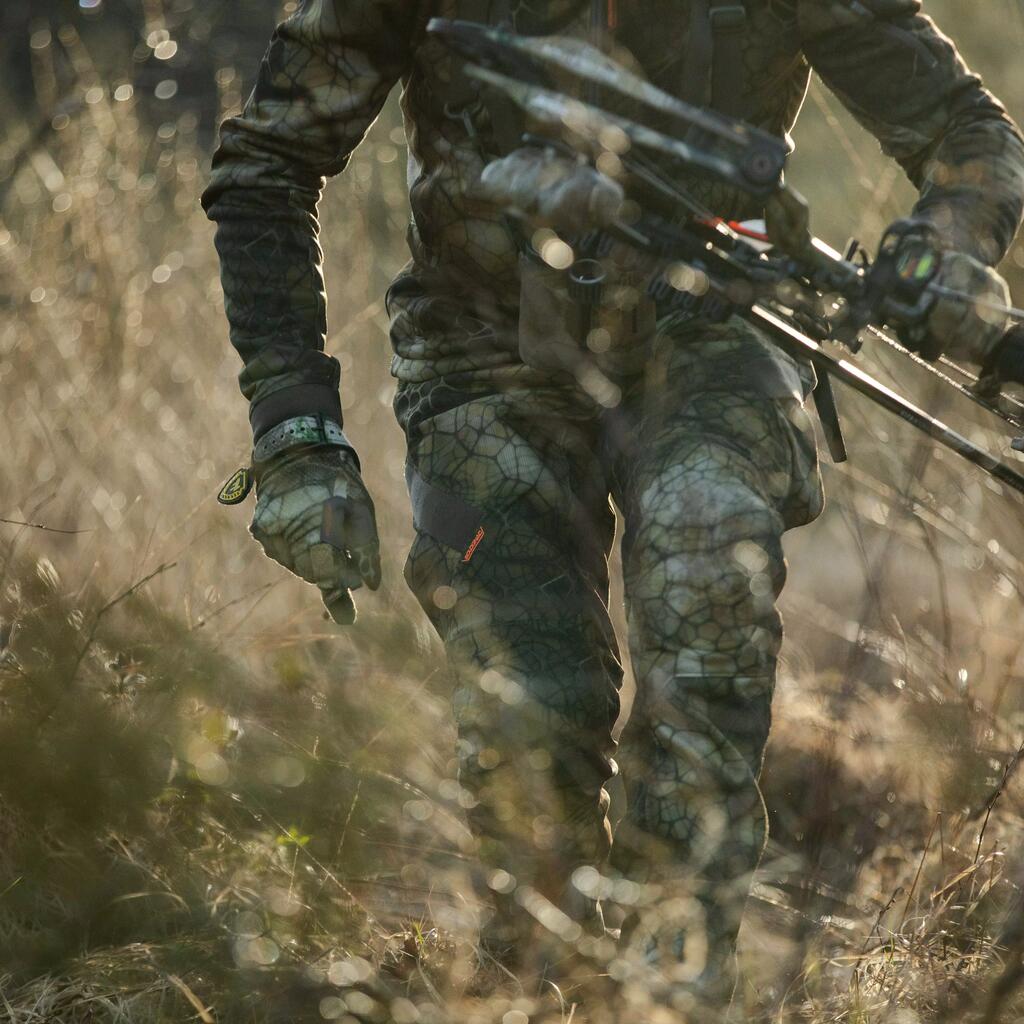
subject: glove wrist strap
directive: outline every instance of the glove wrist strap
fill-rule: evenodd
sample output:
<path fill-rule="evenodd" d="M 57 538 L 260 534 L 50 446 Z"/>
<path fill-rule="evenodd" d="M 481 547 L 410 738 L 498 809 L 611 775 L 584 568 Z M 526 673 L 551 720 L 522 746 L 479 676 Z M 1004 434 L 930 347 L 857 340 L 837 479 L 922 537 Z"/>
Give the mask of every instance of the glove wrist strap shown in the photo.
<path fill-rule="evenodd" d="M 253 450 L 253 464 L 258 465 L 287 450 L 314 445 L 326 445 L 340 447 L 348 450 L 359 463 L 354 448 L 348 440 L 339 424 L 320 415 L 298 416 L 284 421 L 262 435 Z"/>

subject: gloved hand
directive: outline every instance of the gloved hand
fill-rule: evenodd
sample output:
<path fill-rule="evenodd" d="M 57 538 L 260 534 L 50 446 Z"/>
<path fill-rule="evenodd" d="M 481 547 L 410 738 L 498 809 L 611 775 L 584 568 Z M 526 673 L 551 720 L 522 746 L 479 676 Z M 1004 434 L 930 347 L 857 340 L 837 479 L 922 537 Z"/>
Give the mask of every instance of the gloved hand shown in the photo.
<path fill-rule="evenodd" d="M 1001 384 L 1006 383 L 1024 384 L 1024 323 L 1014 325 L 997 345 L 985 363 L 977 389 L 984 395 L 992 396 L 998 393 Z"/>
<path fill-rule="evenodd" d="M 969 255 L 957 252 L 944 252 L 931 289 L 936 296 L 924 322 L 900 329 L 900 336 L 907 347 L 928 359 L 936 359 L 942 355 L 986 365 L 1011 325 L 1008 315 L 1000 310 L 1010 306 L 1009 288 L 1000 274 Z M 943 294 L 944 290 L 967 298 Z"/>
<path fill-rule="evenodd" d="M 352 624 L 357 613 L 350 593 L 365 584 L 373 591 L 379 586 L 381 575 L 378 537 L 373 503 L 363 483 L 356 458 L 349 448 L 321 445 L 287 449 L 254 466 L 258 502 L 250 530 L 268 556 L 320 590 L 330 616 L 341 625 Z"/>
<path fill-rule="evenodd" d="M 552 148 L 524 147 L 488 164 L 473 189 L 474 198 L 522 216 L 535 226 L 544 226 L 570 235 L 609 225 L 620 215 L 625 197 L 621 185 L 592 167 L 560 153 Z"/>

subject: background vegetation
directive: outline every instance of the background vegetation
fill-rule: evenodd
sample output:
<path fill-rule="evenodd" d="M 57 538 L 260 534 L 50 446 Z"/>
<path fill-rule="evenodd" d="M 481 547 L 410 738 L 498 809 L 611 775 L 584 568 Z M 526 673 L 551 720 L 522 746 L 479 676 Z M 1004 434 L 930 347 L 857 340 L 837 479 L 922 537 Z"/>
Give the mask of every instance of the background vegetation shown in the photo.
<path fill-rule="evenodd" d="M 400 435 L 391 418 L 383 286 L 404 259 L 404 141 L 392 102 L 323 204 L 334 352 L 343 360 L 347 425 L 362 453 L 385 541 L 385 587 L 360 597 L 359 627 L 343 633 L 324 620 L 315 593 L 281 575 L 247 538 L 247 511 L 219 508 L 213 495 L 248 453 L 247 425 L 224 321 L 210 228 L 197 207 L 216 121 L 240 104 L 274 19 L 291 5 L 259 0 L 8 0 L 0 12 L 0 426 L 0 1022 L 457 1021 L 461 1024 L 581 1019 L 584 1012 L 506 985 L 468 996 L 474 906 L 440 651 L 400 578 L 410 534 Z M 1017 772 L 1024 732 L 1020 614 L 1024 537 L 1018 500 L 848 394 L 842 395 L 853 460 L 825 470 L 831 503 L 822 521 L 789 537 L 788 642 L 765 781 L 775 831 L 744 939 L 753 1019 L 868 1022 L 1013 1021 L 1024 1015 L 1022 806 Z M 817 232 L 838 245 L 852 232 L 868 243 L 913 200 L 909 187 L 818 84 L 800 127 L 792 178 L 811 200 Z M 1017 116 L 1024 117 L 1024 16 L 1019 0 L 932 0 L 930 8 Z M 889 355 L 869 349 L 863 363 L 1005 454 L 1008 439 Z M 1016 248 L 1005 269 L 1020 291 L 1024 249 Z"/>

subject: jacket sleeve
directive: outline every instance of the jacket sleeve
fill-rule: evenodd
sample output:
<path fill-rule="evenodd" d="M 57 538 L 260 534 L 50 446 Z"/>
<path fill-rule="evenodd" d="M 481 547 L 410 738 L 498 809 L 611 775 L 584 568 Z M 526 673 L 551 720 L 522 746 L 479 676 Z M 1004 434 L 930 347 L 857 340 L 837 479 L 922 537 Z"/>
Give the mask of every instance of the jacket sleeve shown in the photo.
<path fill-rule="evenodd" d="M 341 422 L 338 362 L 324 352 L 326 317 L 317 205 L 326 178 L 341 172 L 408 64 L 413 30 L 412 0 L 303 0 L 300 10 L 277 28 L 260 67 L 257 83 L 241 115 L 224 122 L 209 184 L 201 201 L 209 217 L 217 223 L 216 240 L 231 340 L 244 364 L 240 377 L 241 392 L 251 401 L 250 416 L 255 436 L 293 415 L 322 414 Z"/>
<path fill-rule="evenodd" d="M 1020 225 L 1024 201 L 1024 145 L 1019 130 L 1002 107 L 964 63 L 953 45 L 921 11 L 919 0 L 799 0 L 799 27 L 804 53 L 814 69 L 863 126 L 877 137 L 885 153 L 898 160 L 920 193 L 913 215 L 934 225 L 945 246 L 971 255 L 992 266 L 1006 254 Z"/>

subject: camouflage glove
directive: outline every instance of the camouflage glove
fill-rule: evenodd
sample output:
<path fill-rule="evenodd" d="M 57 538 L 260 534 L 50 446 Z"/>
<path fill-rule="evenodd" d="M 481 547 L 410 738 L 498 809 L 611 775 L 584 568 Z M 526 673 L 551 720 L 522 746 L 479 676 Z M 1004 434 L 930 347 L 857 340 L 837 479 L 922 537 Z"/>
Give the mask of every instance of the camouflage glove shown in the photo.
<path fill-rule="evenodd" d="M 994 395 L 999 392 L 1001 384 L 1006 383 L 1024 384 L 1024 323 L 1013 326 L 995 348 L 984 366 L 978 388 L 982 394 Z"/>
<path fill-rule="evenodd" d="M 326 608 L 336 623 L 347 625 L 355 621 L 356 610 L 350 593 L 364 584 L 376 591 L 381 577 L 379 546 L 373 503 L 362 481 L 357 457 L 347 443 L 282 445 L 278 451 L 260 451 L 263 438 L 254 453 L 253 468 L 257 491 L 257 504 L 250 531 L 270 557 L 296 575 L 320 588 Z M 341 437 L 340 428 L 331 425 Z"/>
<path fill-rule="evenodd" d="M 928 359 L 937 359 L 941 354 L 982 364 L 988 363 L 1010 326 L 1009 315 L 1001 311 L 1010 305 L 1009 287 L 999 273 L 967 254 L 951 251 L 942 254 L 940 267 L 931 286 L 936 298 L 923 322 L 903 329 L 899 333 L 907 347 Z"/>
<path fill-rule="evenodd" d="M 587 164 L 563 154 L 553 148 L 524 147 L 488 164 L 473 189 L 474 198 L 523 217 L 536 226 L 549 227 L 568 235 L 611 224 L 621 212 L 624 200 L 623 188 L 615 181 Z"/>

